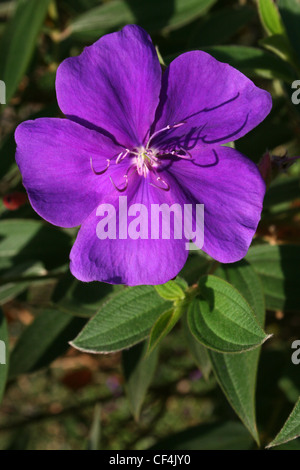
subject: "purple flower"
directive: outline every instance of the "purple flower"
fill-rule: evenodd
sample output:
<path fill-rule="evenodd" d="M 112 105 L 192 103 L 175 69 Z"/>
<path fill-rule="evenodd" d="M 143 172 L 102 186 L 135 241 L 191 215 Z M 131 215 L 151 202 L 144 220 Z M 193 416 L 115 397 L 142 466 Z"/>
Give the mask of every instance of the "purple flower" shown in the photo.
<path fill-rule="evenodd" d="M 271 110 L 271 96 L 265 91 L 258 88 L 244 75 L 227 64 L 221 63 L 206 53 L 199 51 L 188 52 L 175 59 L 163 74 L 151 39 L 143 29 L 134 25 L 129 25 L 119 32 L 104 36 L 78 56 L 66 59 L 58 68 L 56 84 L 58 104 L 68 119 L 43 118 L 22 123 L 16 130 L 17 153 L 16 158 L 32 206 L 39 215 L 53 224 L 63 227 L 73 227 L 82 225 L 70 255 L 71 263 L 70 268 L 74 276 L 83 281 L 100 281 L 132 285 L 164 283 L 178 274 L 187 259 L 186 239 L 141 239 L 99 239 L 95 231 L 100 218 L 96 213 L 100 203 L 112 204 L 118 209 L 119 194 L 127 196 L 128 204 L 141 203 L 150 208 L 150 204 L 204 204 L 205 222 L 203 250 L 214 258 L 225 263 L 238 261 L 246 254 L 259 222 L 265 190 L 265 185 L 256 165 L 236 150 L 221 145 L 241 137 L 260 123 Z"/>

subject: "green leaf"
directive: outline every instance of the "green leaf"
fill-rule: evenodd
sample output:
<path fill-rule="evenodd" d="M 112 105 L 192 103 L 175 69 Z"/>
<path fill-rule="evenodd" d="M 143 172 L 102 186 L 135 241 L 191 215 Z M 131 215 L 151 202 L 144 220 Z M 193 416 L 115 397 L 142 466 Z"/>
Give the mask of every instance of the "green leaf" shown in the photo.
<path fill-rule="evenodd" d="M 300 21 L 300 4 L 298 0 L 279 0 L 278 3 L 279 11 L 284 25 L 286 30 L 286 32 L 291 44 L 297 54 L 299 61 L 300 59 L 300 31 L 299 27 Z"/>
<path fill-rule="evenodd" d="M 122 354 L 122 366 L 125 379 L 125 386 L 126 392 L 135 420 L 138 421 L 144 400 L 148 389 L 152 381 L 156 369 L 158 358 L 158 349 L 156 349 L 150 354 L 146 354 L 147 350 L 147 343 L 143 342 L 134 346 L 128 350 L 124 350 Z"/>
<path fill-rule="evenodd" d="M 271 79 L 278 78 L 286 81 L 290 84 L 295 78 L 295 73 L 290 66 L 279 58 L 268 52 L 258 48 L 245 46 L 229 45 L 227 46 L 216 46 L 204 48 L 204 50 L 214 56 L 217 60 L 228 63 L 250 77 L 261 77 Z"/>
<path fill-rule="evenodd" d="M 186 316 L 184 317 L 183 326 L 184 332 L 188 348 L 196 364 L 199 368 L 202 373 L 205 380 L 208 380 L 212 369 L 212 367 L 210 359 L 207 348 L 206 348 L 194 338 L 188 326 Z"/>
<path fill-rule="evenodd" d="M 277 5 L 275 4 L 273 0 L 258 0 L 258 6 L 260 18 L 263 25 L 266 31 L 269 35 L 278 34 L 284 34 L 284 28 L 280 16 Z"/>
<path fill-rule="evenodd" d="M 256 380 L 260 348 L 256 348 L 255 350 L 236 355 L 223 354 L 212 351 L 208 351 L 215 375 L 223 391 L 229 402 L 238 415 L 250 432 L 255 440 L 259 443 L 259 439 L 256 425 L 255 400 Z M 264 296 L 261 282 L 257 275 L 250 265 L 244 261 L 228 265 L 222 265 L 215 271 L 215 275 L 219 276 L 231 283 L 245 298 L 253 310 L 261 326 L 264 326 L 265 313 Z"/>
<path fill-rule="evenodd" d="M 262 282 L 265 295 L 266 304 L 266 308 L 272 310 L 290 310 L 299 311 L 300 307 L 299 296 L 300 262 L 300 246 L 296 245 L 284 245 L 276 246 L 264 244 L 251 247 L 246 258 L 259 276 Z"/>
<path fill-rule="evenodd" d="M 42 262 L 46 269 L 52 269 L 62 265 L 69 261 L 69 254 L 71 247 L 71 238 L 59 229 L 41 221 L 16 219 L 9 219 L 0 221 L 0 277 L 2 272 L 19 264 L 30 261 Z"/>
<path fill-rule="evenodd" d="M 124 286 L 118 285 L 112 285 L 96 281 L 94 282 L 84 283 L 77 280 L 68 272 L 57 284 L 51 300 L 53 306 L 63 311 L 77 316 L 86 317 L 91 317 L 99 310 L 102 304 L 108 300 L 108 296 L 113 295 L 118 292 L 124 290 Z"/>
<path fill-rule="evenodd" d="M 166 32 L 177 29 L 187 24 L 202 15 L 212 6 L 216 3 L 216 0 L 174 0 L 174 5 L 170 6 L 170 2 L 161 2 L 161 0 L 154 0 L 151 2 L 142 2 L 139 0 L 131 0 L 129 3 L 122 0 L 113 0 L 94 8 L 79 16 L 72 21 L 62 37 L 71 34 L 77 38 L 93 40 L 97 39 L 102 35 L 122 27 L 128 24 L 136 23 L 143 27 L 150 33 L 161 31 Z"/>
<path fill-rule="evenodd" d="M 74 317 L 59 311 L 47 309 L 41 312 L 29 326 L 23 332 L 11 354 L 11 358 L 9 372 L 9 379 L 13 378 L 20 374 L 29 373 L 49 365 L 55 359 L 65 352 L 69 347 L 68 342 L 78 333 L 85 323 L 86 320 Z"/>
<path fill-rule="evenodd" d="M 189 43 L 189 48 L 200 48 L 204 46 L 218 45 L 228 40 L 233 36 L 248 23 L 250 22 L 254 15 L 255 11 L 252 7 L 245 6 L 232 7 L 222 8 L 211 12 L 203 17 L 199 26 L 195 31 Z"/>
<path fill-rule="evenodd" d="M 265 306 L 264 295 L 261 281 L 250 264 L 247 261 L 243 260 L 239 262 L 230 264 L 220 264 L 214 274 L 219 277 L 225 280 L 237 289 L 246 300 L 252 309 L 260 325 L 263 327 L 265 318 Z"/>
<path fill-rule="evenodd" d="M 1 309 L 0 310 L 0 403 L 1 403 L 5 389 L 8 372 L 9 363 L 8 354 L 9 354 L 8 347 L 9 341 L 6 320 Z"/>
<path fill-rule="evenodd" d="M 202 424 L 169 436 L 156 444 L 150 450 L 182 450 L 186 451 L 193 450 L 246 450 L 251 448 L 253 444 L 253 440 L 245 428 L 238 422 L 229 421 L 225 423 Z"/>
<path fill-rule="evenodd" d="M 178 321 L 182 314 L 182 309 L 179 307 L 174 307 L 162 314 L 155 323 L 152 329 L 151 329 L 148 347 L 148 351 L 151 353 L 156 347 L 159 343 L 174 327 Z"/>
<path fill-rule="evenodd" d="M 31 276 L 41 277 L 45 274 L 45 270 L 42 264 L 38 262 L 32 262 L 28 262 L 22 263 L 6 271 L 6 273 L 1 276 L 0 281 L 0 306 L 18 296 L 21 293 L 26 290 L 31 283 Z"/>
<path fill-rule="evenodd" d="M 293 50 L 287 37 L 281 34 L 277 34 L 260 40 L 259 43 L 261 45 L 278 55 L 282 59 L 288 62 L 295 67 L 297 67 L 297 59 Z"/>
<path fill-rule="evenodd" d="M 188 323 L 191 331 L 197 340 L 205 346 L 218 352 L 235 353 L 253 349 L 257 347 L 267 340 L 269 336 L 264 333 L 255 316 L 253 311 L 242 295 L 233 287 L 230 284 L 219 278 L 214 276 L 205 276 L 199 280 L 199 287 L 200 295 L 191 302 L 188 312 Z"/>
<path fill-rule="evenodd" d="M 283 444 L 296 438 L 300 436 L 300 397 L 295 406 L 284 425 L 273 441 L 266 447 L 271 447 Z"/>
<path fill-rule="evenodd" d="M 78 336 L 71 344 L 76 348 L 83 351 L 99 353 L 104 352 L 111 352 L 127 348 L 141 341 L 147 337 L 154 323 L 164 311 L 171 307 L 171 303 L 161 298 L 152 286 L 140 286 L 136 287 L 130 287 L 115 295 L 102 306 L 99 311 L 88 323 Z"/>
<path fill-rule="evenodd" d="M 19 0 L 14 15 L 8 23 L 1 39 L 0 68 L 0 76 L 6 85 L 6 99 L 7 103 L 11 99 L 15 92 L 19 83 L 26 71 L 36 46 L 37 38 L 46 16 L 50 0 Z"/>
<path fill-rule="evenodd" d="M 176 281 L 172 280 L 171 280 L 166 283 L 161 285 L 154 286 L 158 294 L 163 298 L 167 300 L 173 301 L 185 298 L 185 294 L 181 287 Z"/>
<path fill-rule="evenodd" d="M 281 204 L 292 201 L 297 198 L 300 198 L 300 183 L 298 175 L 295 177 L 284 175 L 279 178 L 275 179 L 271 184 L 268 190 L 264 199 L 264 210 L 272 208 L 272 206 Z"/>
<path fill-rule="evenodd" d="M 87 440 L 86 446 L 86 450 L 101 450 L 100 444 L 101 442 L 101 407 L 99 403 L 95 405 L 95 407 L 93 416 L 93 420 L 90 432 L 90 434 Z"/>

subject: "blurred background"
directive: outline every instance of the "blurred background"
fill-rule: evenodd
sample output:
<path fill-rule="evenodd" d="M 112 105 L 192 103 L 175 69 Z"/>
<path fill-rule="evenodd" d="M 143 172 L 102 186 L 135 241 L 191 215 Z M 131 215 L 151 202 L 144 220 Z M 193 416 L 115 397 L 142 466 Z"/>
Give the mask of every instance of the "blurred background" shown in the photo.
<path fill-rule="evenodd" d="M 13 134 L 17 124 L 29 118 L 62 116 L 56 102 L 55 87 L 56 68 L 67 57 L 80 54 L 83 47 L 129 23 L 139 24 L 150 33 L 161 59 L 166 65 L 179 54 L 192 49 L 205 50 L 221 61 L 229 63 L 251 78 L 259 86 L 272 92 L 274 110 L 260 126 L 235 143 L 237 149 L 257 163 L 268 149 L 277 156 L 300 156 L 300 105 L 291 103 L 292 83 L 300 77 L 300 6 L 291 13 L 283 8 L 281 12 L 285 30 L 281 21 L 258 9 L 258 2 L 249 0 L 12 0 L 0 2 L 0 79 L 6 83 L 6 104 L 2 98 L 0 121 L 0 301 L 9 329 L 11 355 L 8 381 L 0 412 L 0 449 L 144 449 L 152 447 L 171 449 L 215 448 L 254 449 L 256 444 L 227 401 L 208 365 L 189 353 L 182 328 L 178 326 L 162 341 L 157 368 L 153 368 L 152 381 L 137 399 L 126 380 L 126 364 L 137 357 L 139 351 L 121 353 L 98 355 L 80 353 L 68 345 L 107 296 L 120 289 L 94 283 L 84 286 L 75 281 L 68 271 L 68 256 L 77 230 L 63 230 L 44 223 L 30 207 L 14 160 L 15 146 Z M 279 430 L 300 394 L 300 367 L 291 362 L 291 342 L 300 338 L 299 296 L 300 288 L 300 252 L 298 248 L 289 256 L 284 280 L 279 266 L 274 261 L 265 277 L 268 293 L 266 331 L 275 335 L 263 348 L 258 374 L 257 404 L 258 424 L 263 442 L 269 442 Z M 285 244 L 299 244 L 300 216 L 299 164 L 295 163 L 276 179 L 268 192 L 257 237 L 276 247 Z M 183 274 L 191 283 L 207 263 L 207 258 L 198 254 L 189 259 Z M 285 446 L 300 449 L 299 439 Z"/>

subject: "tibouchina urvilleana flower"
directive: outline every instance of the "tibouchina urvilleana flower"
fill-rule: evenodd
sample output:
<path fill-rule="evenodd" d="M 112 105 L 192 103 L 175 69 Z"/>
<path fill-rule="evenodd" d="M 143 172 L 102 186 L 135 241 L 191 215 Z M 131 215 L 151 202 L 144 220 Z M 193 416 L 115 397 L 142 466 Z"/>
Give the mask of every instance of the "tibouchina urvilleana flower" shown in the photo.
<path fill-rule="evenodd" d="M 236 150 L 222 145 L 240 138 L 264 120 L 272 107 L 269 93 L 257 87 L 244 75 L 227 64 L 219 62 L 205 52 L 195 51 L 185 53 L 176 58 L 163 73 L 154 47 L 148 34 L 139 26 L 127 25 L 122 31 L 106 35 L 84 50 L 80 56 L 66 59 L 57 70 L 56 89 L 59 106 L 66 119 L 46 118 L 23 122 L 16 130 L 17 153 L 16 158 L 32 206 L 37 213 L 52 224 L 63 227 L 81 226 L 70 255 L 70 270 L 81 281 L 100 281 L 132 285 L 164 283 L 176 276 L 184 265 L 188 256 L 187 243 L 189 235 L 178 223 L 181 208 L 192 207 L 191 234 L 197 234 L 196 208 L 204 204 L 204 241 L 200 247 L 217 261 L 228 263 L 238 261 L 246 254 L 259 222 L 265 190 L 265 185 L 256 165 Z M 161 208 L 163 204 L 169 209 L 170 222 L 169 237 L 166 228 L 151 227 L 152 208 Z"/>

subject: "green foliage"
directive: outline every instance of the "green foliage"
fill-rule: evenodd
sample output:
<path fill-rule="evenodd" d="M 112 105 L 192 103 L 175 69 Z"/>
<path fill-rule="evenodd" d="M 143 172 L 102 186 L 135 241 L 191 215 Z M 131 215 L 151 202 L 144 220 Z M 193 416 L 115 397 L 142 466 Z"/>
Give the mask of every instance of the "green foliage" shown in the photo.
<path fill-rule="evenodd" d="M 249 251 L 246 258 L 260 277 L 262 282 L 266 301 L 266 308 L 273 310 L 294 310 L 299 311 L 299 287 L 300 265 L 298 260 L 300 259 L 300 247 L 291 245 L 272 246 L 274 245 L 263 244 L 252 247 Z"/>
<path fill-rule="evenodd" d="M 260 17 L 264 27 L 266 31 L 269 35 L 283 34 L 284 30 L 278 9 L 276 5 L 273 0 L 258 0 L 258 5 Z"/>
<path fill-rule="evenodd" d="M 18 342 L 12 352 L 9 370 L 9 379 L 13 378 L 20 374 L 30 373 L 47 366 L 55 359 L 64 353 L 68 348 L 68 343 L 81 329 L 85 322 L 83 319 L 75 318 L 60 311 L 50 310 L 45 310 L 39 314 L 32 324 L 28 326 L 20 337 Z"/>
<path fill-rule="evenodd" d="M 239 423 L 233 422 L 229 422 L 221 424 L 217 423 L 215 424 L 201 425 L 170 436 L 153 447 L 154 450 L 162 450 L 166 449 L 175 450 L 241 450 L 250 449 L 253 441 L 247 431 Z"/>
<path fill-rule="evenodd" d="M 288 38 L 298 57 L 299 62 L 300 60 L 300 36 L 299 32 L 300 10 L 300 5 L 298 0 L 279 0 L 278 5 L 282 20 L 284 24 Z"/>
<path fill-rule="evenodd" d="M 255 402 L 256 380 L 260 348 L 238 355 L 227 355 L 218 353 L 213 351 L 209 351 L 209 355 L 212 363 L 213 369 L 220 384 L 231 405 L 249 430 L 255 440 L 259 443 L 255 414 Z M 265 312 L 264 296 L 261 283 L 258 277 L 250 265 L 244 262 L 228 265 L 224 265 L 219 267 L 215 273 L 232 284 L 244 297 L 251 307 L 260 325 L 264 328 Z"/>
<path fill-rule="evenodd" d="M 199 295 L 190 303 L 188 314 L 188 323 L 192 333 L 198 341 L 207 347 L 218 352 L 231 353 L 238 353 L 253 349 L 261 344 L 268 339 L 268 335 L 264 333 L 256 318 L 254 313 L 250 306 L 238 291 L 228 283 L 214 276 L 208 276 L 200 279 L 199 284 Z"/>
<path fill-rule="evenodd" d="M 87 12 L 79 16 L 69 24 L 66 34 L 71 34 L 76 37 L 82 39 L 87 39 L 91 41 L 98 39 L 99 35 L 103 35 L 113 30 L 120 28 L 126 24 L 134 23 L 138 23 L 152 34 L 162 29 L 165 33 L 181 27 L 198 17 L 204 14 L 217 0 L 175 0 L 173 5 L 167 1 L 163 2 L 156 0 L 142 4 L 139 0 L 132 0 L 129 2 L 122 0 L 114 0 L 94 8 Z"/>
<path fill-rule="evenodd" d="M 37 38 L 46 15 L 50 0 L 18 0 L 16 11 L 11 19 L 8 23 L 1 39 L 0 60 L 0 77 L 6 84 L 7 101 L 9 101 L 14 94 L 19 83 L 26 71 L 34 52 Z"/>
<path fill-rule="evenodd" d="M 158 351 L 157 347 L 152 353 L 146 355 L 147 347 L 147 343 L 145 342 L 136 345 L 129 349 L 122 352 L 122 364 L 125 381 L 125 386 L 127 395 L 132 412 L 136 420 L 138 420 L 140 415 L 141 409 L 148 389 L 152 381 L 157 366 L 158 358 Z"/>
<path fill-rule="evenodd" d="M 131 346 L 141 341 L 146 338 L 153 324 L 165 310 L 167 310 L 171 303 L 163 299 L 156 293 L 153 287 L 149 286 L 141 286 L 134 288 L 128 288 L 123 292 L 118 293 L 110 299 L 101 307 L 99 311 L 88 323 L 78 336 L 72 341 L 72 345 L 82 351 L 97 352 L 108 352 L 117 351 Z"/>
<path fill-rule="evenodd" d="M 278 434 L 272 442 L 267 446 L 270 447 L 278 446 L 290 441 L 300 436 L 300 397 L 284 425 Z"/>

